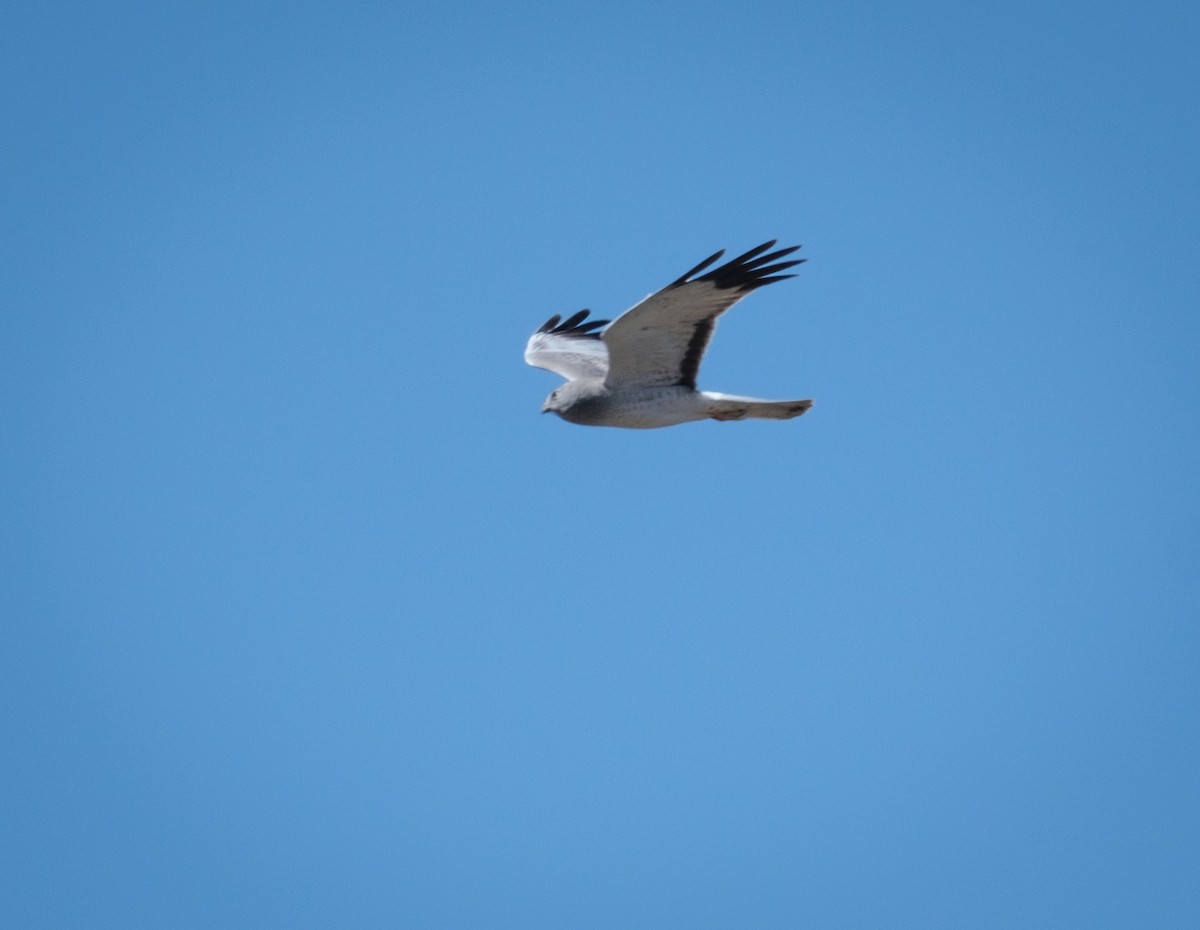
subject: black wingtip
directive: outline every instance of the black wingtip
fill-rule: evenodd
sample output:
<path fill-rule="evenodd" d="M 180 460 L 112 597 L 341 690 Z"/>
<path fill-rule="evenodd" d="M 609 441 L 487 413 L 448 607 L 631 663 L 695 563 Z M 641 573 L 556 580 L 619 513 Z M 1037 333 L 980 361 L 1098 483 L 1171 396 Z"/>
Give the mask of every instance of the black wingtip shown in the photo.
<path fill-rule="evenodd" d="M 538 329 L 537 333 L 549 334 L 577 338 L 600 338 L 600 334 L 592 331 L 607 326 L 610 320 L 592 320 L 585 322 L 591 310 L 584 309 L 563 320 L 560 314 L 555 314 Z"/>
<path fill-rule="evenodd" d="M 673 282 L 667 287 L 677 287 L 696 281 L 709 281 L 719 289 L 734 289 L 747 292 L 763 285 L 788 278 L 795 275 L 779 275 L 775 273 L 800 264 L 806 259 L 799 259 L 783 262 L 776 261 L 799 250 L 799 245 L 770 252 L 778 240 L 772 239 L 698 277 L 694 277 L 712 264 L 724 254 L 724 250 L 719 251 Z"/>
<path fill-rule="evenodd" d="M 675 287 L 687 282 L 693 276 L 708 267 L 719 259 L 724 255 L 725 250 L 721 249 L 701 262 L 674 281 L 667 287 Z"/>
<path fill-rule="evenodd" d="M 590 310 L 584 309 L 571 316 L 562 322 L 560 328 L 566 332 L 578 326 L 581 322 L 587 318 Z"/>

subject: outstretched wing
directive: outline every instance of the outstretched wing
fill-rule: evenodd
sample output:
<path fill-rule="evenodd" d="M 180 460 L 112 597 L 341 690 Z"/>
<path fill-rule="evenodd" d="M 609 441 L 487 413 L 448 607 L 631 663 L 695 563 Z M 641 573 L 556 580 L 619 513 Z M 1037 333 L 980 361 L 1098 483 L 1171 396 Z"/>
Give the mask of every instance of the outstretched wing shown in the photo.
<path fill-rule="evenodd" d="M 569 380 L 584 378 L 604 378 L 608 369 L 608 349 L 595 330 L 608 324 L 609 320 L 595 320 L 583 322 L 589 315 L 589 310 L 582 310 L 563 321 L 560 315 L 554 315 L 530 337 L 523 356 L 529 365 L 552 371 Z"/>
<path fill-rule="evenodd" d="M 621 316 L 604 332 L 602 338 L 608 349 L 609 358 L 606 382 L 611 386 L 644 386 L 681 385 L 695 389 L 698 368 L 715 326 L 717 317 L 751 291 L 764 285 L 795 276 L 777 273 L 799 264 L 804 260 L 776 261 L 798 250 L 797 246 L 769 252 L 776 243 L 773 239 L 700 276 L 696 276 L 718 260 L 725 252 L 719 251 L 658 292 L 648 297 Z"/>

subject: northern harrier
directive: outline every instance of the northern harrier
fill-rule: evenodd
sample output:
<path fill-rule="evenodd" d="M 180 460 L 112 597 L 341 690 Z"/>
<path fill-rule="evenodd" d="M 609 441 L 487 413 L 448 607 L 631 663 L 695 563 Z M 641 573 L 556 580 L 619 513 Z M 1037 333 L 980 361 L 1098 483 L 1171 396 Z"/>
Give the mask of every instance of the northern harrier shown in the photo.
<path fill-rule="evenodd" d="M 555 314 L 529 339 L 524 356 L 529 365 L 549 370 L 567 378 L 567 382 L 549 395 L 542 408 L 576 424 L 633 428 L 657 428 L 703 419 L 734 420 L 749 418 L 791 419 L 804 413 L 813 405 L 811 400 L 774 401 L 696 390 L 696 374 L 719 315 L 754 289 L 795 275 L 777 274 L 805 260 L 777 261 L 797 250 L 799 246 L 768 252 L 776 244 L 774 239 L 700 276 L 725 253 L 722 249 L 661 290 L 643 300 L 614 320 L 586 320 L 590 311 L 582 310 L 565 320 Z"/>

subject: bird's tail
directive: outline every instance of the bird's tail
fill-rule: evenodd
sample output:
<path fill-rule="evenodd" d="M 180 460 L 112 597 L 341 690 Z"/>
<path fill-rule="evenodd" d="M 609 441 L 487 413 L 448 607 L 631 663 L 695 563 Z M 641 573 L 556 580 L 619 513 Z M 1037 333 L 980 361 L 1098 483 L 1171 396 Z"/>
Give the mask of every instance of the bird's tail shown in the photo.
<path fill-rule="evenodd" d="M 791 419 L 804 413 L 813 406 L 812 400 L 798 400 L 776 401 L 722 394 L 713 392 L 701 392 L 703 397 L 708 401 L 707 417 L 719 420 L 736 420 L 748 418 Z"/>

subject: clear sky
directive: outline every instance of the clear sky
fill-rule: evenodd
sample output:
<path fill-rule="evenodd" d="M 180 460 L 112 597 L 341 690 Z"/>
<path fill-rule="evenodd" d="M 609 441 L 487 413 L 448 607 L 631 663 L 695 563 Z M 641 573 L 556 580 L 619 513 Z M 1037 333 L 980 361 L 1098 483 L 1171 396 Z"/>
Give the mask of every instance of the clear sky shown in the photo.
<path fill-rule="evenodd" d="M 688 3 L 12 3 L 0 29 L 0 496 L 1 925 L 16 927 L 1195 927 L 1200 925 L 1200 13 L 1195 3 Z M 557 378 L 522 364 L 526 336 L 549 315 L 589 307 L 610 318 L 721 246 L 739 252 L 770 238 L 805 246 L 798 278 L 758 291 L 723 319 L 700 375 L 701 388 L 817 401 L 795 422 L 698 423 L 660 431 L 587 430 L 538 412 Z"/>

